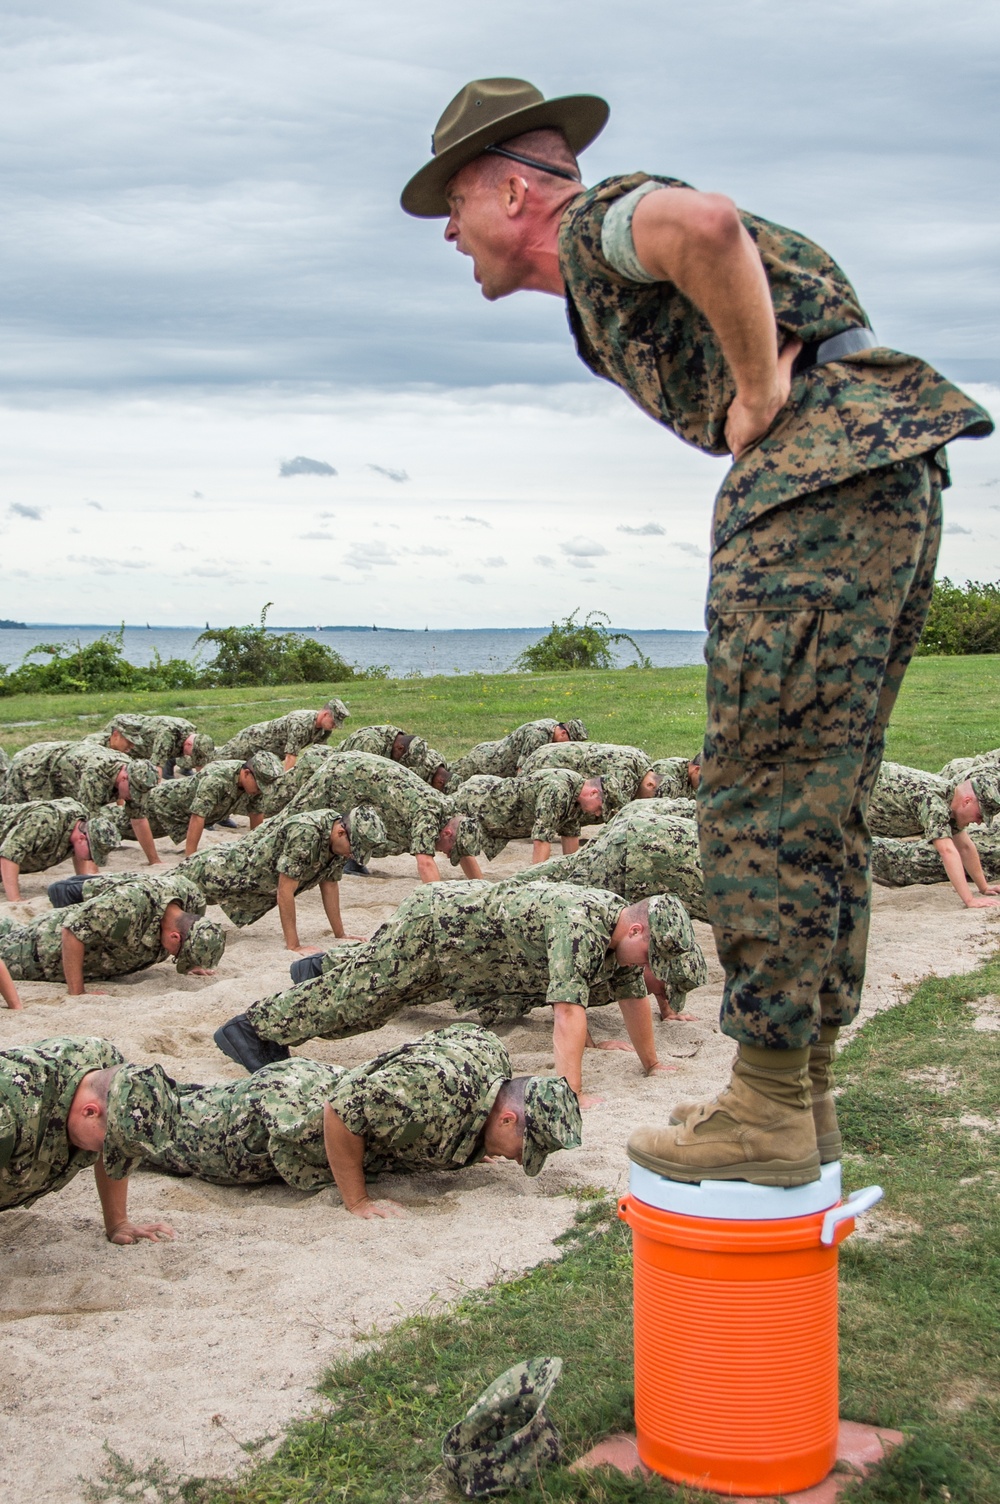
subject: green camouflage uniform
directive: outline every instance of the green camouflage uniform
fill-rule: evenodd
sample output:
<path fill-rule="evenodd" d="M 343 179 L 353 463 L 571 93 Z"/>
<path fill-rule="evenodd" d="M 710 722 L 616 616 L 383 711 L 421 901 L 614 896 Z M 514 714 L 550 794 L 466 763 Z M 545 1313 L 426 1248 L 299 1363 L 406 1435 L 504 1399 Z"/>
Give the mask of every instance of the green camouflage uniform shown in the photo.
<path fill-rule="evenodd" d="M 886 724 L 926 616 L 940 532 L 941 447 L 953 438 L 990 433 L 990 415 L 920 360 L 879 347 L 793 375 L 789 400 L 771 428 L 731 468 L 716 499 L 707 617 L 708 719 L 698 806 L 706 896 L 726 979 L 722 1018 L 724 1032 L 745 1043 L 773 1048 L 806 1046 L 817 1036 L 820 1022 L 839 1027 L 856 1016 L 863 978 L 870 904 L 869 845 L 864 813 L 882 754 Z M 604 221 L 611 205 L 653 178 L 639 173 L 607 180 L 572 200 L 561 221 L 560 254 L 571 324 L 582 360 L 596 373 L 621 386 L 650 416 L 705 453 L 726 454 L 725 424 L 736 384 L 707 318 L 673 284 L 624 275 L 605 258 Z M 768 277 L 780 342 L 797 336 L 808 347 L 868 322 L 851 285 L 829 255 L 797 233 L 742 212 Z M 685 188 L 678 180 L 657 177 L 659 185 Z"/>
<path fill-rule="evenodd" d="M 62 930 L 67 929 L 84 944 L 83 975 L 85 980 L 116 978 L 148 968 L 167 958 L 168 952 L 162 947 L 160 922 L 169 904 L 177 903 L 187 912 L 203 916 L 206 905 L 200 890 L 183 876 L 172 874 L 161 877 L 133 876 L 104 876 L 87 879 L 84 902 L 53 910 L 22 925 L 0 917 L 0 956 L 16 981 L 63 980 L 62 953 Z"/>
<path fill-rule="evenodd" d="M 102 806 L 117 799 L 116 780 L 121 769 L 133 762 L 141 768 L 144 782 L 156 777 L 151 765 L 85 741 L 37 743 L 23 749 L 13 759 L 7 783 L 7 802 L 14 803 L 70 797 L 77 799 L 91 813 L 97 814 Z M 137 788 L 123 807 L 128 820 L 144 816 L 148 792 Z"/>
<path fill-rule="evenodd" d="M 955 758 L 942 768 L 939 775 L 952 787 L 969 777 L 978 770 L 1000 768 L 1000 747 L 974 756 Z"/>
<path fill-rule="evenodd" d="M 234 759 L 210 762 L 202 771 L 187 778 L 162 781 L 147 797 L 146 811 L 154 838 L 169 835 L 175 844 L 184 844 L 190 817 L 201 816 L 207 825 L 215 824 L 233 814 L 245 815 L 257 810 L 262 796 L 251 797 L 240 788 L 238 780 L 244 762 Z"/>
<path fill-rule="evenodd" d="M 358 751 L 380 756 L 396 761 L 402 766 L 407 767 L 428 783 L 439 767 L 447 765 L 445 758 L 419 736 L 413 736 L 400 759 L 393 759 L 392 750 L 397 737 L 409 735 L 401 728 L 393 725 L 380 724 L 357 728 L 331 750 L 338 752 Z"/>
<path fill-rule="evenodd" d="M 316 1037 L 339 1038 L 379 1028 L 403 1008 L 451 998 L 457 1011 L 478 1011 L 485 1022 L 518 1016 L 534 1007 L 559 1002 L 595 1006 L 647 995 L 642 969 L 621 967 L 607 945 L 624 906 L 617 894 L 557 884 L 504 885 L 481 882 L 426 884 L 403 900 L 392 917 L 366 943 L 327 952 L 322 975 L 251 1005 L 246 1016 L 260 1037 L 290 1046 Z M 663 946 L 682 960 L 694 943 L 690 923 L 679 904 Z"/>
<path fill-rule="evenodd" d="M 656 792 L 655 798 L 674 801 L 679 800 L 687 800 L 694 804 L 695 792 L 691 784 L 689 773 L 689 759 L 685 757 L 673 757 L 654 760 L 650 768 L 661 777 L 662 781 Z"/>
<path fill-rule="evenodd" d="M 937 775 L 893 762 L 883 761 L 879 770 L 871 796 L 868 811 L 868 825 L 873 835 L 883 837 L 911 837 L 920 835 L 929 841 L 953 837 L 957 828 L 953 822 L 950 809 L 951 787 Z"/>
<path fill-rule="evenodd" d="M 586 727 L 579 719 L 563 723 L 552 719 L 542 719 L 521 725 L 502 739 L 479 743 L 450 766 L 449 791 L 476 774 L 508 778 L 514 777 L 527 757 L 538 748 L 550 744 L 553 730 L 562 723 L 566 726 L 572 741 L 586 740 Z"/>
<path fill-rule="evenodd" d="M 545 769 L 509 779 L 476 774 L 460 786 L 453 798 L 455 809 L 478 820 L 483 835 L 483 851 L 488 860 L 493 860 L 511 840 L 526 839 L 550 844 L 563 836 L 578 836 L 585 816 L 577 799 L 585 781 L 583 777 L 566 769 Z"/>
<path fill-rule="evenodd" d="M 276 906 L 279 876 L 285 875 L 298 881 L 297 894 L 324 882 L 338 882 L 342 876 L 346 858 L 333 854 L 329 842 L 334 823 L 343 818 L 336 810 L 326 809 L 279 816 L 232 843 L 201 852 L 183 861 L 176 870 L 198 886 L 208 903 L 218 904 L 233 923 L 241 927 L 252 924 Z"/>
<path fill-rule="evenodd" d="M 657 894 L 668 894 L 678 898 L 693 919 L 707 920 L 697 829 L 692 806 L 690 815 L 679 814 L 657 799 L 632 801 L 578 852 L 529 867 L 510 881 L 518 883 L 545 881 L 599 888 L 614 892 L 630 904 Z"/>
<path fill-rule="evenodd" d="M 884 838 L 876 837 L 872 843 L 872 875 L 875 882 L 888 887 L 902 887 L 917 884 L 945 883 L 949 880 L 939 853 L 932 843 L 920 840 Z M 971 825 L 965 829 L 975 844 L 988 882 L 1000 882 L 1000 829 L 983 825 Z"/>
<path fill-rule="evenodd" d="M 580 743 L 561 743 L 542 747 L 531 754 L 521 766 L 520 773 L 525 774 L 544 768 L 568 768 L 587 778 L 600 777 L 605 781 L 603 815 L 593 819 L 607 818 L 636 797 L 639 783 L 653 764 L 643 749 L 626 745 L 587 741 Z M 592 823 L 585 817 L 583 823 Z"/>
<path fill-rule="evenodd" d="M 99 1038 L 56 1037 L 0 1051 L 0 1209 L 29 1205 L 43 1195 L 59 1189 L 82 1170 L 94 1164 L 99 1154 L 75 1148 L 67 1137 L 67 1116 L 78 1086 L 87 1072 L 123 1064 L 123 1057 L 114 1046 Z"/>
<path fill-rule="evenodd" d="M 267 750 L 282 760 L 288 756 L 297 756 L 309 746 L 326 741 L 330 734 L 316 725 L 317 712 L 310 710 L 296 710 L 276 719 L 254 724 L 243 729 L 216 750 L 215 757 L 220 760 L 233 759 L 245 760 L 258 750 Z"/>
<path fill-rule="evenodd" d="M 109 748 L 111 736 L 116 729 L 129 741 L 133 749 L 131 755 L 159 762 L 153 755 L 152 750 L 155 733 L 153 722 L 159 718 L 134 713 L 123 713 L 116 716 L 100 730 L 89 733 L 83 740 L 90 745 L 98 745 Z"/>
<path fill-rule="evenodd" d="M 371 805 L 383 819 L 387 838 L 380 855 L 412 854 L 433 856 L 439 834 L 455 809 L 452 801 L 425 783 L 412 771 L 382 757 L 360 752 L 332 752 L 321 760 L 286 807 L 287 813 L 297 813 L 312 809 L 351 809 L 359 805 Z"/>
<path fill-rule="evenodd" d="M 460 1169 L 484 1157 L 483 1129 L 501 1085 L 514 1074 L 505 1048 L 495 1036 L 475 1024 L 458 1023 L 426 1035 L 420 1041 L 388 1051 L 354 1069 L 297 1058 L 273 1064 L 240 1081 L 212 1087 L 177 1085 L 158 1067 L 127 1067 L 115 1075 L 109 1099 L 105 1161 L 111 1178 L 123 1178 L 140 1162 L 180 1175 L 194 1175 L 219 1184 L 246 1185 L 281 1179 L 298 1190 L 309 1191 L 334 1183 L 324 1146 L 323 1107 L 329 1102 L 351 1132 L 365 1138 L 364 1168 L 367 1175 Z"/>
<path fill-rule="evenodd" d="M 184 756 L 184 745 L 189 736 L 197 735 L 197 727 L 189 720 L 176 716 L 129 713 L 117 716 L 99 732 L 93 733 L 85 739 L 108 746 L 111 734 L 117 728 L 135 745 L 135 755 L 147 758 L 161 768 L 166 762 L 182 760 Z"/>
<path fill-rule="evenodd" d="M 16 864 L 22 873 L 42 872 L 64 860 L 72 851 L 70 836 L 77 823 L 88 820 L 88 811 L 75 799 L 64 798 L 52 800 L 35 800 L 16 805 L 0 806 L 0 857 Z"/>

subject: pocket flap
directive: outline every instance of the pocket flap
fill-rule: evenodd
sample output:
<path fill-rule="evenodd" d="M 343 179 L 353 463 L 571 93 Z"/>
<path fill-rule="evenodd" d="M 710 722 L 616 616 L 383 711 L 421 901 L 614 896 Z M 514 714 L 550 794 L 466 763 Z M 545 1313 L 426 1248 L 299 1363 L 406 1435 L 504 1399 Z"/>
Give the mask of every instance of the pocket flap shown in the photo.
<path fill-rule="evenodd" d="M 730 575 L 711 583 L 709 591 L 709 605 L 720 614 L 745 611 L 850 610 L 857 603 L 858 589 L 856 572 L 832 568 L 821 570 L 781 570 L 776 568 L 767 572 L 748 571 L 741 578 Z"/>

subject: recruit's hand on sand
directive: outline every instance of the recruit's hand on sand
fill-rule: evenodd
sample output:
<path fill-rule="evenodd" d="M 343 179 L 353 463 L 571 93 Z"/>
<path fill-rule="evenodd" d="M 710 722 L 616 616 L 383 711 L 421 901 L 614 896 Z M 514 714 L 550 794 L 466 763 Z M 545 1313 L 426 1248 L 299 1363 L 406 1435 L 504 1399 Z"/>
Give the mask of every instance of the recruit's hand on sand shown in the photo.
<path fill-rule="evenodd" d="M 141 1240 L 160 1241 L 172 1240 L 176 1238 L 176 1234 L 172 1227 L 165 1223 L 135 1224 L 126 1219 L 106 1233 L 107 1239 L 111 1243 L 124 1246 L 136 1243 Z"/>
<path fill-rule="evenodd" d="M 388 1200 L 373 1201 L 368 1197 L 346 1209 L 353 1215 L 365 1219 L 381 1218 L 385 1219 L 402 1218 L 407 1215 L 404 1208 L 398 1203 Z"/>
<path fill-rule="evenodd" d="M 303 946 L 289 946 L 285 948 L 295 954 L 302 956 L 306 956 L 318 953 L 322 950 L 322 947 L 316 946 Z"/>
<path fill-rule="evenodd" d="M 1000 902 L 997 897 L 988 895 L 995 894 L 1000 890 L 994 887 L 988 890 L 988 893 L 980 894 L 974 894 L 965 900 L 965 906 L 971 908 L 981 908 L 995 906 Z"/>
<path fill-rule="evenodd" d="M 217 974 L 216 968 L 193 967 L 189 969 L 188 975 L 199 976 L 213 976 Z"/>

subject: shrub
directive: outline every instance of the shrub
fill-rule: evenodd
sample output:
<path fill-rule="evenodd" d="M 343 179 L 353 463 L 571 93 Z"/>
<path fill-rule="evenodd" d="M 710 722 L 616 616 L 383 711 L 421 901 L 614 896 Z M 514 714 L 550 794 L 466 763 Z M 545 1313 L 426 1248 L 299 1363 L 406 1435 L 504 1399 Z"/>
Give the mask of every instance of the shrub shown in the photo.
<path fill-rule="evenodd" d="M 929 614 L 916 652 L 921 655 L 960 655 L 990 653 L 1000 653 L 1000 583 L 969 581 L 963 586 L 956 585 L 947 576 L 935 583 Z"/>
<path fill-rule="evenodd" d="M 266 603 L 257 625 L 207 629 L 196 641 L 216 644 L 216 656 L 200 675 L 199 683 L 213 687 L 235 687 L 337 682 L 388 677 L 388 666 L 376 666 L 366 669 L 348 664 L 336 650 L 319 641 L 293 633 L 268 632 L 265 619 L 272 603 Z"/>
<path fill-rule="evenodd" d="M 183 659 L 162 660 L 154 651 L 153 662 L 144 668 L 133 664 L 123 657 L 123 628 L 116 632 L 104 634 L 89 644 L 39 644 L 28 651 L 18 668 L 8 670 L 0 665 L 0 696 L 24 693 L 82 693 L 91 691 L 180 689 L 195 687 L 200 680 L 196 666 Z M 48 662 L 31 662 L 36 655 L 48 655 Z"/>
<path fill-rule="evenodd" d="M 538 672 L 568 671 L 575 669 L 611 669 L 617 666 L 613 648 L 620 643 L 627 643 L 635 652 L 638 662 L 630 667 L 651 668 L 652 663 L 628 634 L 609 630 L 607 614 L 600 612 L 590 612 L 582 623 L 576 621 L 579 608 L 559 623 L 553 622 L 549 632 L 536 643 L 524 650 L 514 664 L 517 669 Z"/>

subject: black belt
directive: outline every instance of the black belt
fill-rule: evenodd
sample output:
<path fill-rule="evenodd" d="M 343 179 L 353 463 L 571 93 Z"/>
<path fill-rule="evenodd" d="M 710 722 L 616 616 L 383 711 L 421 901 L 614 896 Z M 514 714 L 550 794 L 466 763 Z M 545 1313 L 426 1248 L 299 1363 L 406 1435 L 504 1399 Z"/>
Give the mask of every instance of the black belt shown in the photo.
<path fill-rule="evenodd" d="M 873 331 L 866 327 L 852 327 L 821 341 L 815 341 L 804 344 L 802 349 L 796 357 L 792 367 L 792 376 L 800 374 L 814 367 L 877 347 L 878 343 Z"/>

